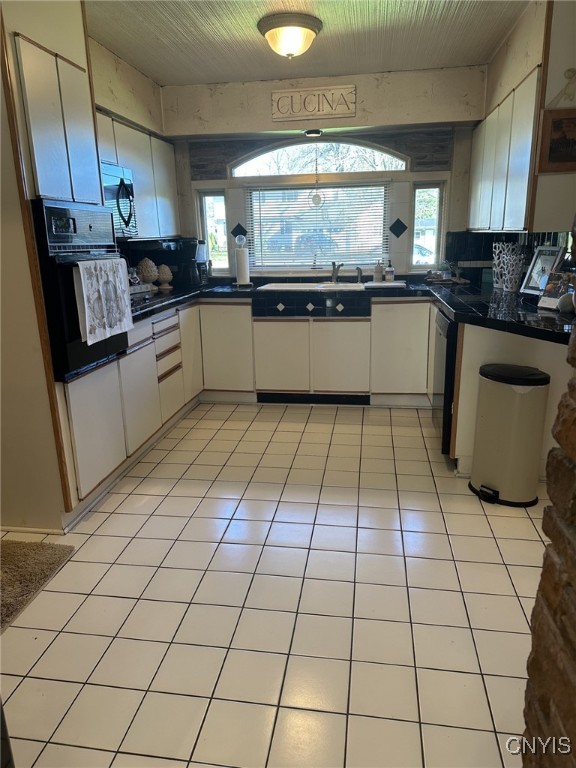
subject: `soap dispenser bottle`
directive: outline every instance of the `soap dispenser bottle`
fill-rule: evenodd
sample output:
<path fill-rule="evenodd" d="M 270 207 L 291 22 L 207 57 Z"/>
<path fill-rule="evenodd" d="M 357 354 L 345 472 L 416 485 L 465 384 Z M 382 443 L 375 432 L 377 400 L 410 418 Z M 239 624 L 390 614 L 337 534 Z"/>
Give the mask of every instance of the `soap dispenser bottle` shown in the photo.
<path fill-rule="evenodd" d="M 373 278 L 374 282 L 382 282 L 383 278 L 383 267 L 380 260 L 378 260 L 374 268 L 374 276 Z"/>
<path fill-rule="evenodd" d="M 384 273 L 384 278 L 386 282 L 393 282 L 394 280 L 395 271 L 390 259 L 388 261 L 388 266 L 385 268 Z"/>

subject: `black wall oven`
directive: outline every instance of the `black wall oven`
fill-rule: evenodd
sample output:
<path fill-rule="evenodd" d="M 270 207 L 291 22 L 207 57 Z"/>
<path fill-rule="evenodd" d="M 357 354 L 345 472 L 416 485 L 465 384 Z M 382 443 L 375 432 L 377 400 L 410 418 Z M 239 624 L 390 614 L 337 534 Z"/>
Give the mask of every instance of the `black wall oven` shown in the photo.
<path fill-rule="evenodd" d="M 84 369 L 114 357 L 128 346 L 127 334 L 123 332 L 90 345 L 82 341 L 74 283 L 74 267 L 82 260 L 121 258 L 116 248 L 111 212 L 104 207 L 95 205 L 37 199 L 32 202 L 37 249 L 55 380 L 65 382 Z"/>

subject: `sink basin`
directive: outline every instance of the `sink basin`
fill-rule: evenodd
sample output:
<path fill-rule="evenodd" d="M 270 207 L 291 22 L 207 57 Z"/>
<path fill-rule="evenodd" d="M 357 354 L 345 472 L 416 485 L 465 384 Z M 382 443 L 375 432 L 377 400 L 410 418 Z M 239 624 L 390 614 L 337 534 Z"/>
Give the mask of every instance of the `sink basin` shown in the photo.
<path fill-rule="evenodd" d="M 379 282 L 365 282 L 364 286 L 371 289 L 376 288 L 406 288 L 406 281 L 393 281 L 389 282 L 381 281 Z"/>
<path fill-rule="evenodd" d="M 326 282 L 324 283 L 320 283 L 315 285 L 313 289 L 322 291 L 326 290 L 349 291 L 364 290 L 364 283 L 330 282 Z"/>
<path fill-rule="evenodd" d="M 302 291 L 313 290 L 316 286 L 313 284 L 309 284 L 301 282 L 294 283 L 285 282 L 281 283 L 271 283 L 260 286 L 257 290 L 291 291 Z"/>
<path fill-rule="evenodd" d="M 271 283 L 261 286 L 256 290 L 285 291 L 325 291 L 336 290 L 340 291 L 359 290 L 364 290 L 364 285 L 360 283 L 337 282 L 309 283 L 302 282 L 298 283 L 287 283 Z"/>

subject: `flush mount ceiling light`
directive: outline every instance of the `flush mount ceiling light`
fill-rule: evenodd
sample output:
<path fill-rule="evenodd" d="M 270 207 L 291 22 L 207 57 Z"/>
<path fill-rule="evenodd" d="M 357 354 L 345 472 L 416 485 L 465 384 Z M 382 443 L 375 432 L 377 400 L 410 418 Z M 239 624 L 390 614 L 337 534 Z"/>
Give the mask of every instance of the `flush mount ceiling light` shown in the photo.
<path fill-rule="evenodd" d="M 270 15 L 263 18 L 257 24 L 259 31 L 266 39 L 273 51 L 289 59 L 302 54 L 308 49 L 323 26 L 322 22 L 317 18 L 309 15 L 298 13 L 280 13 Z"/>

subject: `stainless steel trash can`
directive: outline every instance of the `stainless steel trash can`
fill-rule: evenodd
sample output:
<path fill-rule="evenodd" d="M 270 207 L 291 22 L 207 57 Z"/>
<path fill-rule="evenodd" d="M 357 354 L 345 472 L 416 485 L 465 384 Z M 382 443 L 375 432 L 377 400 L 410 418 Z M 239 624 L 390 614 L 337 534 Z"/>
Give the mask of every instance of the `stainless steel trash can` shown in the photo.
<path fill-rule="evenodd" d="M 471 477 L 469 488 L 484 501 L 511 506 L 532 506 L 538 502 L 537 493 L 544 421 L 549 388 L 550 376 L 537 368 L 507 364 L 485 364 L 480 367 L 480 375 Z"/>

